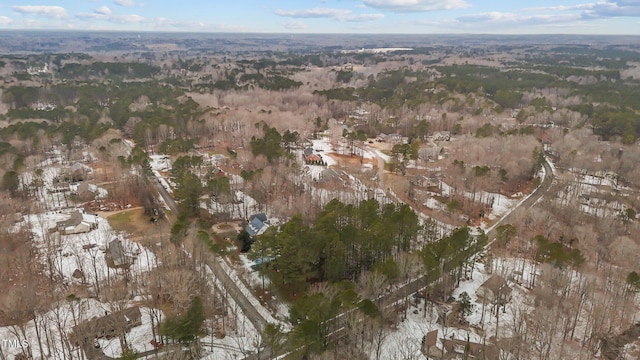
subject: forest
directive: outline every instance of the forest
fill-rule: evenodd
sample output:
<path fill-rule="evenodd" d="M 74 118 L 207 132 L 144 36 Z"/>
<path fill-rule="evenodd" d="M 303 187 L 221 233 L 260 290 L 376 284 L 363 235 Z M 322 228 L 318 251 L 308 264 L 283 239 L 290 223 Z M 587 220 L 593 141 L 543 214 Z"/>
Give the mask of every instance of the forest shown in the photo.
<path fill-rule="evenodd" d="M 379 52 L 352 51 L 322 38 L 277 45 L 261 38 L 242 39 L 230 50 L 230 40 L 205 39 L 186 34 L 161 40 L 192 46 L 173 51 L 116 33 L 114 42 L 103 39 L 75 53 L 21 51 L 0 56 L 0 337 L 28 342 L 29 348 L 0 348 L 0 358 L 96 358 L 133 359 L 154 354 L 169 359 L 266 359 L 284 355 L 293 359 L 355 358 L 360 359 L 481 358 L 474 348 L 507 359 L 632 359 L 640 353 L 640 342 L 636 333 L 640 279 L 638 275 L 640 178 L 638 166 L 640 50 L 634 42 L 589 45 L 525 38 L 522 43 L 446 41 L 436 44 L 410 37 L 392 45 L 403 50 Z M 116 322 L 105 336 L 95 326 L 125 313 L 133 316 L 134 323 Z M 439 332 L 431 346 L 426 340 L 433 331 Z"/>

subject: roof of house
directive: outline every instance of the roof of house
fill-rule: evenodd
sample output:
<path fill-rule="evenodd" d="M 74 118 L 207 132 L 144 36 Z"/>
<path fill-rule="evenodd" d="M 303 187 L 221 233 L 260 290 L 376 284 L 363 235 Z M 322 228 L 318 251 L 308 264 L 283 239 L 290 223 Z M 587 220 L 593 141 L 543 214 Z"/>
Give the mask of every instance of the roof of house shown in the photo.
<path fill-rule="evenodd" d="M 265 213 L 258 213 L 250 216 L 250 220 L 253 220 L 255 218 L 259 219 L 260 221 L 265 222 L 267 221 L 267 217 Z"/>
<path fill-rule="evenodd" d="M 486 288 L 492 291 L 495 295 L 499 294 L 508 295 L 513 291 L 508 285 L 507 281 L 502 277 L 498 275 L 494 274 L 481 285 L 480 287 Z"/>
<path fill-rule="evenodd" d="M 308 162 L 313 162 L 322 161 L 322 158 L 318 155 L 314 154 L 310 154 L 310 155 L 305 156 L 305 161 Z"/>
<path fill-rule="evenodd" d="M 258 213 L 260 214 L 255 214 L 250 217 L 249 224 L 244 228 L 249 234 L 250 236 L 254 236 L 262 234 L 268 227 L 267 218 L 264 213 Z"/>
<path fill-rule="evenodd" d="M 108 250 L 112 260 L 113 260 L 115 266 L 123 265 L 128 263 L 128 257 L 125 253 L 125 251 L 120 240 L 117 239 L 110 242 L 108 246 Z"/>
<path fill-rule="evenodd" d="M 83 220 L 83 214 L 78 210 L 76 210 L 71 213 L 69 218 L 65 220 L 59 221 L 55 224 L 58 228 L 62 228 L 73 227 L 79 225 Z"/>
<path fill-rule="evenodd" d="M 310 147 L 306 147 L 308 148 L 305 148 L 303 154 L 304 152 L 304 156 L 308 156 L 312 154 L 313 154 L 314 149 Z"/>
<path fill-rule="evenodd" d="M 136 325 L 141 320 L 141 313 L 138 307 L 132 307 L 122 310 L 113 312 L 100 318 L 96 318 L 86 321 L 75 326 L 72 329 L 73 336 L 75 341 L 80 342 L 84 340 L 92 341 L 96 338 L 104 336 L 118 336 L 120 332 L 125 332 Z"/>
<path fill-rule="evenodd" d="M 441 338 L 442 343 L 447 353 L 460 354 L 468 354 L 475 357 L 479 357 L 478 356 L 489 359 L 497 359 L 499 356 L 499 351 L 494 345 L 490 344 L 482 344 L 468 341 L 468 340 L 451 339 Z"/>
<path fill-rule="evenodd" d="M 87 214 L 80 210 L 75 210 L 70 213 L 68 219 L 56 222 L 56 228 L 64 228 L 75 227 L 84 222 L 88 225 L 94 225 L 98 223 L 98 219 L 97 215 L 91 215 Z"/>

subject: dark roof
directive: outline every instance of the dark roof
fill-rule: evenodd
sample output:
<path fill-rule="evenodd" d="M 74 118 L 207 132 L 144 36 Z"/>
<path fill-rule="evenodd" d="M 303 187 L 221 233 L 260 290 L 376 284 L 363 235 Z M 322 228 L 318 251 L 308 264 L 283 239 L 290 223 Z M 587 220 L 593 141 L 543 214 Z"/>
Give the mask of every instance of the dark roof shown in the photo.
<path fill-rule="evenodd" d="M 498 359 L 500 354 L 499 350 L 493 344 L 483 344 L 467 341 L 469 340 L 450 339 L 440 338 L 446 351 L 451 354 L 467 354 L 472 356 L 472 358 Z"/>
<path fill-rule="evenodd" d="M 259 219 L 260 221 L 265 222 L 267 221 L 267 217 L 266 214 L 262 213 L 258 213 L 250 216 L 250 221 L 254 219 L 255 218 Z"/>
<path fill-rule="evenodd" d="M 125 251 L 120 240 L 117 239 L 110 242 L 108 246 L 108 250 L 112 260 L 113 260 L 115 266 L 119 266 L 124 265 L 129 263 L 129 257 L 125 253 Z"/>
<path fill-rule="evenodd" d="M 258 213 L 260 214 L 255 214 L 250 217 L 249 224 L 244 228 L 249 234 L 251 236 L 255 236 L 259 234 L 263 227 L 267 226 L 267 216 L 263 213 Z"/>
<path fill-rule="evenodd" d="M 65 220 L 57 222 L 56 225 L 59 228 L 64 228 L 72 226 L 76 226 L 81 223 L 83 219 L 82 215 L 79 210 L 76 210 L 71 213 L 69 218 Z"/>
<path fill-rule="evenodd" d="M 503 295 L 507 295 L 507 296 L 511 294 L 512 290 L 508 285 L 507 281 L 502 277 L 498 275 L 494 274 L 480 286 L 486 288 L 493 292 L 493 294 L 497 296 L 499 294 Z"/>
<path fill-rule="evenodd" d="M 78 343 L 89 341 L 93 342 L 94 338 L 105 337 L 115 337 L 126 332 L 132 328 L 140 324 L 141 318 L 141 313 L 138 307 L 132 307 L 120 311 L 116 311 L 102 317 L 89 320 L 72 327 L 72 338 Z"/>
<path fill-rule="evenodd" d="M 304 156 L 309 156 L 309 155 L 313 154 L 313 148 L 309 147 L 305 149 L 304 150 Z"/>

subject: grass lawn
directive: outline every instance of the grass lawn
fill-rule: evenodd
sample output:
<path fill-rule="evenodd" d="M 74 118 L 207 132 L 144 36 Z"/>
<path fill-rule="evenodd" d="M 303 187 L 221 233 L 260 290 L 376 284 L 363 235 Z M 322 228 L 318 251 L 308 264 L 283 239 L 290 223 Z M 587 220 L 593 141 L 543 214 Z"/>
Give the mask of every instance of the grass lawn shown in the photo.
<path fill-rule="evenodd" d="M 162 220 L 155 224 L 150 221 L 149 217 L 144 215 L 144 209 L 139 208 L 118 213 L 107 217 L 107 219 L 111 227 L 116 231 L 123 231 L 128 233 L 135 237 L 136 236 L 143 236 L 148 234 L 159 226 L 163 226 L 168 221 Z"/>

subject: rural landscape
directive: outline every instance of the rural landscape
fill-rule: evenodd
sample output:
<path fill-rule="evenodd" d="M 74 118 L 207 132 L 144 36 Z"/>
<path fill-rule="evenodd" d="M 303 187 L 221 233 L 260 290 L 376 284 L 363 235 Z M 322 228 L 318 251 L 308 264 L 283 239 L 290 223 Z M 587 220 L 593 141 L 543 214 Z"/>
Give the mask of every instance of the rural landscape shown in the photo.
<path fill-rule="evenodd" d="M 380 35 L 22 31 L 1 30 L 0 43 L 0 360 L 25 359 L 409 359 L 640 359 L 640 166 L 640 40 L 633 36 L 532 35 Z"/>

